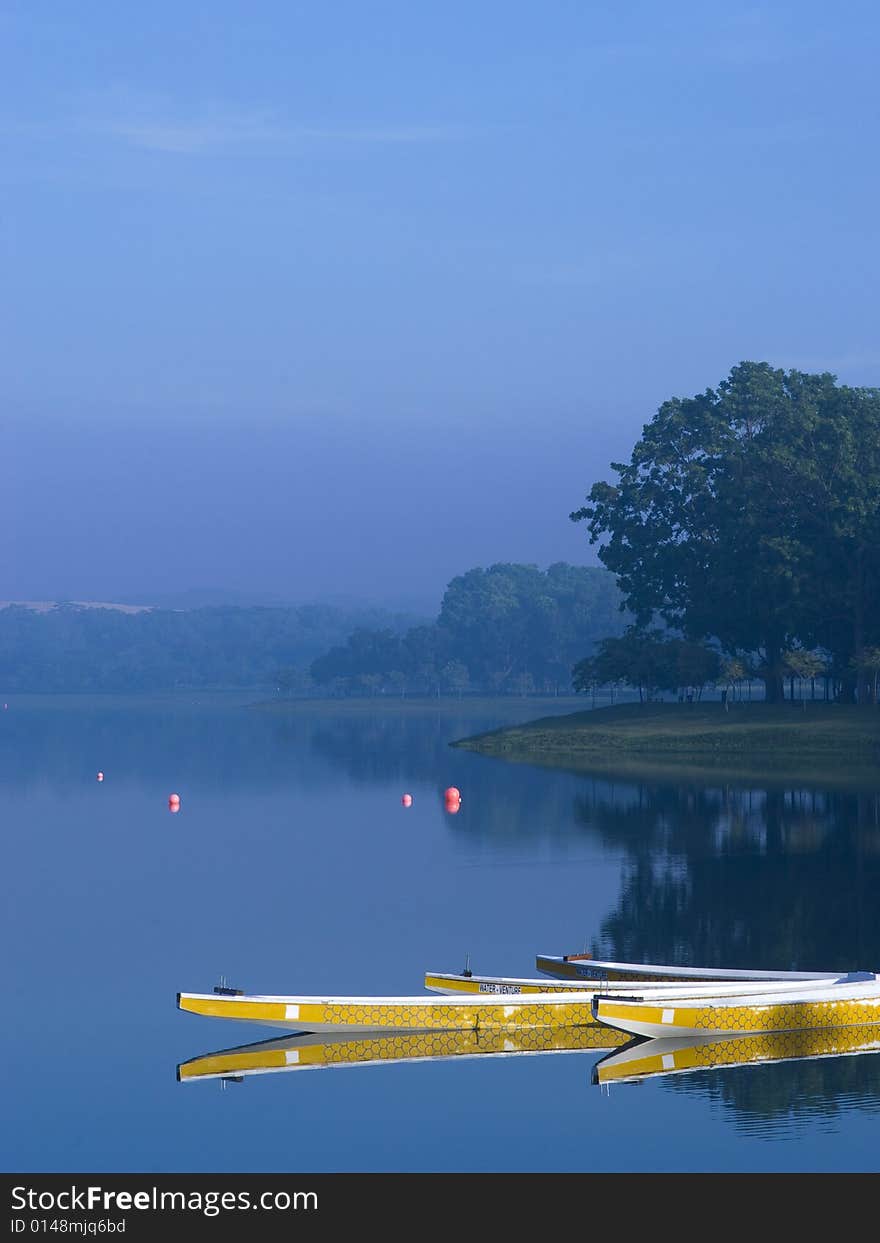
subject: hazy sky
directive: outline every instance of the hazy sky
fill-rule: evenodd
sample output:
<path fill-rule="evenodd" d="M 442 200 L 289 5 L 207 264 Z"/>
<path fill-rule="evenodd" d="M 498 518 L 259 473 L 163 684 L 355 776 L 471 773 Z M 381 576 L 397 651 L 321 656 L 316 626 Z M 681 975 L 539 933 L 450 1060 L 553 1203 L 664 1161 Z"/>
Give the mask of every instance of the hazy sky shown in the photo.
<path fill-rule="evenodd" d="M 487 0 L 211 3 L 0 2 L 0 435 L 0 598 L 134 598 L 209 586 L 302 599 L 331 594 L 434 604 L 453 573 L 499 560 L 592 562 L 584 530 L 567 519 L 612 458 L 624 457 L 661 400 L 714 386 L 741 358 L 834 372 L 848 384 L 880 384 L 877 124 L 880 8 L 869 0 L 761 4 Z"/>

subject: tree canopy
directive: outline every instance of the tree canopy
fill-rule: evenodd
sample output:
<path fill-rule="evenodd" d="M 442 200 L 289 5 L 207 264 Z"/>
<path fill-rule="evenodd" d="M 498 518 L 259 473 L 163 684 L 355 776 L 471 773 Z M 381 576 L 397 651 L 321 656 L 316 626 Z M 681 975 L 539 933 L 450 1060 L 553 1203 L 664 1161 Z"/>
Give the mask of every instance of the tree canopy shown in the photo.
<path fill-rule="evenodd" d="M 637 688 L 641 702 L 665 691 L 684 693 L 691 691 L 699 698 L 705 685 L 716 682 L 721 676 L 721 660 L 716 652 L 703 645 L 668 636 L 658 629 L 646 631 L 631 626 L 621 637 L 608 637 L 599 642 L 595 655 L 578 662 L 573 668 L 573 686 L 578 691 L 585 691 L 595 685 L 622 684 Z"/>
<path fill-rule="evenodd" d="M 585 505 L 570 515 L 573 521 L 585 521 L 602 563 L 615 574 L 626 605 L 642 628 L 661 619 L 690 641 L 713 641 L 729 657 L 745 657 L 765 683 L 768 700 L 781 699 L 787 651 L 820 648 L 828 652 L 845 696 L 863 698 L 870 684 L 861 656 L 866 645 L 880 643 L 880 390 L 840 386 L 833 375 L 774 369 L 767 362 L 742 362 L 714 389 L 692 397 L 667 399 L 644 429 L 628 463 L 611 463 L 618 481 L 593 483 Z"/>
<path fill-rule="evenodd" d="M 557 562 L 543 571 L 533 564 L 499 563 L 486 568 L 475 568 L 449 581 L 435 625 L 417 626 L 398 636 L 387 631 L 360 630 L 313 662 L 310 671 L 318 685 L 335 685 L 344 692 L 377 690 L 377 684 L 364 680 L 378 676 L 382 688 L 400 691 L 461 694 L 467 688 L 493 693 L 571 690 L 571 666 L 591 650 L 598 639 L 621 632 L 627 622 L 620 610 L 620 596 L 612 576 L 600 567 L 579 567 Z"/>

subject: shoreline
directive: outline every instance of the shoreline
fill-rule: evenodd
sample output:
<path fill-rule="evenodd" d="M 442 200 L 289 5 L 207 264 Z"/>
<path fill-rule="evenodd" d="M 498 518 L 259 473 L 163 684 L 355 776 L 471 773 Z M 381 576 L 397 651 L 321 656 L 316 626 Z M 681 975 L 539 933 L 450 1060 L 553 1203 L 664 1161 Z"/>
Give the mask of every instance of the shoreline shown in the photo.
<path fill-rule="evenodd" d="M 818 700 L 775 705 L 743 702 L 728 704 L 729 711 L 716 701 L 701 704 L 652 703 L 620 705 L 543 718 L 455 740 L 449 745 L 489 756 L 538 762 L 618 760 L 637 757 L 672 760 L 776 758 L 809 762 L 813 758 L 857 760 L 866 763 L 880 761 L 880 707 L 830 704 Z"/>

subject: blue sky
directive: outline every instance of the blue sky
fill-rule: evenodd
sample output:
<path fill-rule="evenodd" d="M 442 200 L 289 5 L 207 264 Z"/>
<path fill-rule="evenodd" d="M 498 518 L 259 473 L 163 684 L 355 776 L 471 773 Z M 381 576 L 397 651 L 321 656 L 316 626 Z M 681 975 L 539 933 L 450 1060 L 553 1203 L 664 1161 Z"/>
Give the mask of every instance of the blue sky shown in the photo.
<path fill-rule="evenodd" d="M 143 596 L 207 586 L 302 599 L 331 594 L 433 604 L 451 574 L 496 560 L 593 561 L 584 531 L 567 520 L 612 458 L 624 457 L 661 400 L 713 386 L 742 358 L 835 373 L 848 384 L 880 384 L 875 287 L 878 275 L 878 9 L 871 3 L 520 3 L 156 3 L 146 6 L 0 3 L 0 379 L 5 413 L 0 430 L 0 598 Z"/>

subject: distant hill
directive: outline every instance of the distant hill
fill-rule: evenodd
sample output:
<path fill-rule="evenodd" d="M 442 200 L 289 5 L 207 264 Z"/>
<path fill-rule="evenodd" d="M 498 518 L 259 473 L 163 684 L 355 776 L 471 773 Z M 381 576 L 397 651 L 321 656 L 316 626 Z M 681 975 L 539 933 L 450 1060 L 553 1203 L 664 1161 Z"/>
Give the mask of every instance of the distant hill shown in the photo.
<path fill-rule="evenodd" d="M 83 609 L 109 609 L 131 614 L 146 611 L 156 607 L 152 605 L 97 601 L 8 601 L 0 600 L 0 609 L 15 607 L 39 613 L 45 613 L 63 605 L 67 605 Z"/>

